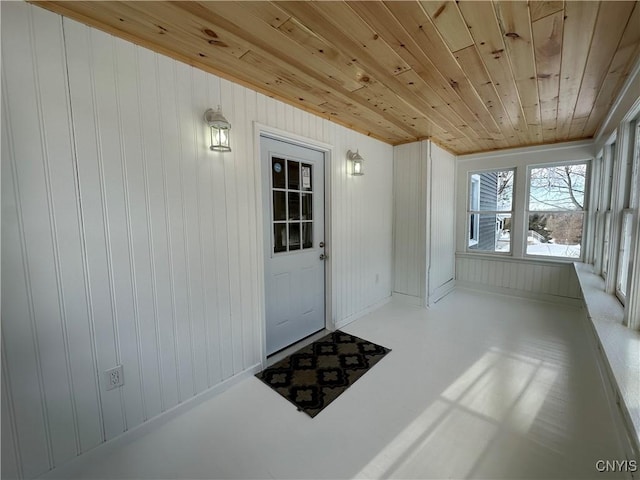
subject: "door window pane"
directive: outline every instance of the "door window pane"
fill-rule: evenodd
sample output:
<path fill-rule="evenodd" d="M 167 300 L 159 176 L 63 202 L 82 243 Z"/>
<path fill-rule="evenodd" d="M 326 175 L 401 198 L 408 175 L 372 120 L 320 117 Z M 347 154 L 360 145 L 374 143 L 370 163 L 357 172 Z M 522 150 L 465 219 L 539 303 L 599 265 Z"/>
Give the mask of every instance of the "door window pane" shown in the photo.
<path fill-rule="evenodd" d="M 308 248 L 313 248 L 313 226 L 312 222 L 305 222 L 302 224 L 303 238 L 303 248 L 307 249 Z"/>
<path fill-rule="evenodd" d="M 298 250 L 300 249 L 300 223 L 289 223 L 289 251 Z"/>
<path fill-rule="evenodd" d="M 299 183 L 300 185 L 299 176 L 299 172 L 300 166 L 299 162 L 289 160 L 287 161 L 288 183 L 288 188 L 292 190 L 300 190 Z"/>
<path fill-rule="evenodd" d="M 302 176 L 302 190 L 308 191 L 312 191 L 312 166 L 307 164 L 302 164 L 301 168 Z"/>
<path fill-rule="evenodd" d="M 272 157 L 272 180 L 273 188 L 286 188 L 285 175 L 285 160 L 277 157 Z"/>
<path fill-rule="evenodd" d="M 287 227 L 285 223 L 275 223 L 274 226 L 274 253 L 286 252 L 287 236 Z"/>
<path fill-rule="evenodd" d="M 308 194 L 302 193 L 302 220 L 312 220 L 312 194 Z"/>
<path fill-rule="evenodd" d="M 273 221 L 282 221 L 286 220 L 286 193 L 282 191 L 273 191 Z"/>
<path fill-rule="evenodd" d="M 300 220 L 300 194 L 297 192 L 289 192 L 288 197 L 289 220 Z"/>

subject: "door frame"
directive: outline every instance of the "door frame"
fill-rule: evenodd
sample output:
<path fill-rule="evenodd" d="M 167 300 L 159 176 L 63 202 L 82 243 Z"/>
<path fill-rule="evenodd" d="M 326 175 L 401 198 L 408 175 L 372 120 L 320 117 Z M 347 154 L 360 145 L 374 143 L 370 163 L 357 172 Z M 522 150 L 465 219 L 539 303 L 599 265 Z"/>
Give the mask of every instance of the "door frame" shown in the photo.
<path fill-rule="evenodd" d="M 325 297 L 325 328 L 331 331 L 335 330 L 335 324 L 333 320 L 333 283 L 332 252 L 333 242 L 331 204 L 332 195 L 331 184 L 332 161 L 334 153 L 334 146 L 311 138 L 295 134 L 257 122 L 253 122 L 254 128 L 254 176 L 256 215 L 256 224 L 260 227 L 256 229 L 256 240 L 259 247 L 257 260 L 258 290 L 258 319 L 259 325 L 256 336 L 256 341 L 260 348 L 260 359 L 262 368 L 266 368 L 266 298 L 265 291 L 266 287 L 264 276 L 265 271 L 264 230 L 263 226 L 264 218 L 264 206 L 262 201 L 263 187 L 263 176 L 267 164 L 261 160 L 261 136 L 267 137 L 324 152 L 324 231 L 327 259 L 325 263 L 325 279 L 324 283 Z"/>

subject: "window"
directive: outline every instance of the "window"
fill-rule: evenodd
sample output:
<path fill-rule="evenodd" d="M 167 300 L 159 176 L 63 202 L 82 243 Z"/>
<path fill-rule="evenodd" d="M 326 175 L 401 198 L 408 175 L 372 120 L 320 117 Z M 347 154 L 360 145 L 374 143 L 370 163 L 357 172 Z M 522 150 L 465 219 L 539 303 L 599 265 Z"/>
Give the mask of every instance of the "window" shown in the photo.
<path fill-rule="evenodd" d="M 609 257 L 611 225 L 611 212 L 607 211 L 604 215 L 604 233 L 603 242 L 602 265 L 602 274 L 603 278 L 607 278 L 609 263 Z"/>
<path fill-rule="evenodd" d="M 528 229 L 526 237 L 526 254 L 531 255 L 580 259 L 583 233 L 587 178 L 587 162 L 576 163 L 539 167 L 530 167 L 528 173 L 529 194 L 528 203 Z"/>
<path fill-rule="evenodd" d="M 480 175 L 475 174 L 471 176 L 470 197 L 470 211 L 478 211 L 480 208 Z M 469 246 L 474 246 L 478 244 L 479 214 L 470 214 L 469 235 Z"/>
<path fill-rule="evenodd" d="M 477 252 L 488 252 L 511 253 L 511 224 L 513 204 L 514 182 L 514 170 L 493 171 L 477 172 L 470 175 L 469 180 L 469 198 L 467 214 L 468 220 L 468 239 L 467 250 Z"/>
<path fill-rule="evenodd" d="M 623 304 L 625 303 L 627 294 L 629 274 L 631 266 L 632 256 L 632 243 L 631 241 L 633 233 L 632 227 L 633 225 L 633 212 L 628 209 L 623 212 L 619 255 L 618 260 L 618 272 L 616 286 L 616 294 Z"/>
<path fill-rule="evenodd" d="M 622 192 L 622 200 L 621 227 L 618 252 L 618 261 L 616 274 L 615 293 L 622 303 L 626 304 L 627 291 L 629 286 L 630 272 L 633 260 L 633 246 L 635 207 L 637 207 L 639 194 L 638 179 L 640 165 L 640 128 L 637 121 L 629 127 L 629 132 L 632 140 L 628 154 L 623 155 L 627 158 L 622 160 L 621 182 Z"/>

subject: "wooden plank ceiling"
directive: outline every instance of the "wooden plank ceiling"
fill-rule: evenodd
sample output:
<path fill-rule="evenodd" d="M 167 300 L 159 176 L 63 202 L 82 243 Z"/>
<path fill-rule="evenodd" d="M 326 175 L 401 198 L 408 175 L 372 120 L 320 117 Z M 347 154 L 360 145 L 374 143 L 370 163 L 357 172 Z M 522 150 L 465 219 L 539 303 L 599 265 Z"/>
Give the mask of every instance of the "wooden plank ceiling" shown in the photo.
<path fill-rule="evenodd" d="M 38 5 L 241 84 L 394 145 L 429 138 L 456 154 L 593 137 L 640 54 L 640 8 L 637 2 L 597 1 L 426 1 L 238 2 L 34 1 Z"/>

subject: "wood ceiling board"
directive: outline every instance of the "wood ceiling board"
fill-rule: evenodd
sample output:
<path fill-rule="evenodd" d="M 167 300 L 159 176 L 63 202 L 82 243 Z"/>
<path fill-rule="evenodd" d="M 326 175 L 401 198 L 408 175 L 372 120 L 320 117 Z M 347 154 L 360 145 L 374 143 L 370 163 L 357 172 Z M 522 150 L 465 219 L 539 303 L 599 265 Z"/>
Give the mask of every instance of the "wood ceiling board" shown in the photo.
<path fill-rule="evenodd" d="M 459 115 L 482 136 L 489 134 L 489 130 L 497 131 L 498 127 L 466 76 L 458 64 L 455 58 L 442 39 L 429 18 L 418 3 L 411 2 L 385 2 L 385 4 L 394 17 L 400 22 L 405 30 L 413 37 L 423 53 L 427 56 L 445 78 L 461 100 L 465 103 L 470 113 Z"/>
<path fill-rule="evenodd" d="M 620 89 L 627 77 L 630 70 L 639 57 L 640 49 L 640 7 L 636 3 L 617 50 L 614 56 L 591 113 L 583 134 L 593 136 L 597 130 L 615 100 L 616 94 Z"/>
<path fill-rule="evenodd" d="M 576 139 L 583 138 L 583 132 L 587 123 L 589 116 L 584 116 L 586 117 L 576 118 L 577 117 L 572 118 L 571 124 L 569 130 L 569 139 Z"/>
<path fill-rule="evenodd" d="M 564 11 L 559 11 L 553 14 L 544 17 L 532 23 L 535 52 L 537 76 L 543 134 L 543 141 L 548 142 L 556 141 L 556 128 L 562 52 L 563 24 Z"/>
<path fill-rule="evenodd" d="M 496 91 L 492 81 L 478 52 L 474 44 L 455 53 L 457 60 L 469 78 L 471 82 L 483 101 L 488 107 L 489 111 L 502 132 L 498 138 L 502 149 L 510 145 L 518 144 L 518 135 L 514 128 L 501 100 Z"/>
<path fill-rule="evenodd" d="M 444 1 L 419 1 L 422 7 L 428 15 L 450 50 L 454 52 L 467 47 L 474 43 L 455 1 L 450 0 Z"/>
<path fill-rule="evenodd" d="M 265 62 L 270 61 L 274 66 L 278 66 L 280 75 L 287 71 L 287 85 L 296 85 L 298 89 L 293 97 L 305 98 L 305 88 L 321 97 L 314 96 L 314 105 L 318 105 L 328 100 L 330 95 L 337 95 L 340 99 L 339 103 L 348 104 L 352 101 L 357 102 L 357 96 L 353 96 L 351 91 L 342 89 L 339 85 L 334 85 L 331 89 L 331 82 L 327 82 L 324 69 L 313 69 L 318 63 L 311 63 L 303 59 L 309 59 L 309 53 L 296 42 L 288 38 L 280 29 L 276 29 L 237 10 L 241 5 L 234 2 L 227 9 L 214 12 L 209 9 L 209 4 L 203 5 L 192 2 L 178 2 L 176 4 L 201 18 L 207 18 L 218 24 L 224 24 L 226 28 L 232 29 L 234 33 L 243 34 L 255 48 L 263 50 L 262 56 Z M 371 105 L 360 104 L 361 108 L 371 110 L 371 113 L 361 112 L 362 118 L 366 119 L 371 118 L 371 114 L 380 115 L 388 122 L 393 123 L 396 128 L 412 135 L 417 138 L 421 133 L 404 125 L 402 121 L 390 115 L 378 111 Z M 390 129 L 370 122 L 362 126 L 364 130 L 375 136 L 377 131 Z M 260 65 L 252 73 L 262 72 L 268 65 Z M 332 69 L 328 74 L 341 75 L 340 70 Z M 251 35 L 244 32 L 251 27 Z M 379 133 L 385 137 L 389 132 Z M 255 38 L 259 33 L 260 39 Z M 404 134 L 398 138 L 405 138 Z M 236 23 L 231 23 L 231 18 Z M 338 114 L 331 117 L 337 118 Z M 347 122 L 353 122 L 352 118 Z M 213 5 L 218 6 L 214 1 Z M 244 61 L 249 60 L 243 57 Z"/>
<path fill-rule="evenodd" d="M 494 2 L 502 35 L 513 73 L 529 132 L 529 137 L 536 142 L 542 142 L 542 129 L 538 88 L 537 82 L 532 30 L 528 4 L 525 2 L 507 1 Z"/>
<path fill-rule="evenodd" d="M 343 53 L 329 44 L 302 25 L 294 18 L 290 18 L 279 27 L 278 30 L 305 49 L 307 52 L 305 59 L 306 64 L 313 64 L 315 68 L 321 67 L 327 65 L 325 74 L 328 82 L 339 82 L 343 87 L 351 92 L 363 88 L 362 78 L 370 78 L 365 71 L 345 57 Z M 341 68 L 333 67 L 337 63 Z"/>
<path fill-rule="evenodd" d="M 398 52 L 411 67 L 410 71 L 401 73 L 397 77 L 405 77 L 412 76 L 411 80 L 415 84 L 409 88 L 414 91 L 419 90 L 423 99 L 433 108 L 443 105 L 458 107 L 460 99 L 459 95 L 417 44 L 410 33 L 405 30 L 400 22 L 379 2 L 349 2 L 349 6 L 365 19 L 390 45 L 395 45 Z M 463 107 L 446 115 L 461 119 L 468 124 L 473 124 L 480 121 L 465 104 Z M 497 124 L 489 123 L 483 125 L 480 136 L 486 135 L 485 131 L 493 135 L 499 134 L 500 130 Z M 416 72 L 422 81 L 414 79 L 411 72 Z"/>
<path fill-rule="evenodd" d="M 274 28 L 278 28 L 287 21 L 290 17 L 288 14 L 271 2 L 262 0 L 258 1 L 243 1 L 241 7 L 245 13 L 257 18 L 261 19 Z M 224 4 L 224 9 L 226 10 L 234 8 L 239 4 L 236 2 L 226 1 L 220 3 Z"/>
<path fill-rule="evenodd" d="M 432 2 L 231 2 L 71 2 L 61 1 L 33 3 L 102 30 L 373 137 L 395 145 L 426 137 L 457 154 L 537 144 L 542 133 L 548 142 L 584 138 L 596 130 L 627 77 L 640 48 L 640 38 L 628 27 L 638 23 L 636 2 L 603 2 L 600 9 L 595 2 L 454 2 L 443 0 Z M 557 58 L 536 57 L 531 22 L 539 22 L 538 30 L 565 11 L 558 85 L 531 74 L 533 69 L 558 71 Z M 537 43 L 543 42 L 544 34 L 539 32 Z"/>
<path fill-rule="evenodd" d="M 416 112 L 415 108 L 406 108 L 402 108 L 403 114 L 406 118 L 414 118 L 417 116 L 421 117 L 426 121 L 428 116 L 434 121 L 425 125 L 429 130 L 426 135 L 433 135 L 438 132 L 442 132 L 456 128 L 437 114 L 432 114 L 432 111 L 421 113 Z M 392 97 L 393 93 L 383 85 L 376 83 L 363 90 L 359 91 L 355 94 L 364 96 L 373 99 L 377 105 L 387 105 L 391 108 L 395 108 L 394 105 L 398 103 L 396 99 Z M 401 82 L 406 82 L 406 75 L 413 75 L 412 79 L 419 79 L 412 70 L 408 70 L 395 77 Z M 415 88 L 415 95 L 419 98 L 421 92 Z M 456 131 L 457 134 L 462 135 L 462 132 Z"/>
<path fill-rule="evenodd" d="M 477 48 L 495 87 L 518 135 L 521 144 L 531 144 L 536 140 L 530 137 L 520 98 L 511 69 L 500 29 L 492 3 L 483 1 L 458 4 L 469 27 Z"/>
<path fill-rule="evenodd" d="M 314 11 L 306 4 L 298 2 L 285 2 L 283 7 L 291 16 L 295 17 L 318 35 L 326 39 L 330 38 L 339 43 L 347 54 L 353 56 L 354 60 L 370 73 L 375 80 L 386 87 L 394 100 L 388 104 L 398 110 L 407 112 L 407 108 L 414 113 L 408 115 L 412 118 L 415 114 L 424 116 L 429 110 L 428 105 L 423 105 L 422 100 L 411 92 L 405 89 L 401 82 L 397 79 L 393 72 L 389 72 L 387 67 L 378 63 L 376 53 L 370 49 L 359 50 L 358 43 L 343 34 L 341 28 L 333 24 L 328 17 L 318 10 Z M 430 117 L 425 117 L 437 127 Z M 377 43 L 384 41 L 378 36 Z"/>
<path fill-rule="evenodd" d="M 302 81 L 299 77 L 304 77 L 304 73 L 291 70 L 290 65 L 272 58 L 263 57 L 263 62 L 256 62 L 256 52 L 252 52 L 251 55 L 245 56 L 246 52 L 242 54 L 241 60 L 253 67 L 241 74 L 246 78 L 253 78 L 253 85 L 262 84 L 263 88 L 278 92 L 278 98 L 295 105 L 302 103 L 308 103 L 307 110 L 322 115 L 322 110 L 317 107 L 335 93 L 327 89 L 323 81 L 306 77 Z M 394 119 L 386 118 L 386 122 L 381 122 L 374 123 L 367 120 L 369 116 L 362 114 L 358 117 L 354 117 L 351 113 L 345 111 L 338 115 L 330 116 L 334 121 L 358 129 L 371 136 L 379 135 L 387 141 L 391 139 L 406 139 L 405 125 Z M 227 43 L 237 42 L 244 43 L 247 48 L 254 46 L 217 26 L 222 23 L 228 28 L 233 28 L 233 24 L 219 20 L 215 16 L 215 12 L 206 12 L 198 11 L 199 16 L 195 16 L 189 12 L 171 12 L 173 17 L 178 16 L 183 19 L 195 19 L 195 24 L 204 23 L 206 18 L 214 18 L 215 22 L 209 22 L 208 25 L 215 25 L 215 30 L 219 38 L 224 38 Z M 182 2 L 175 5 L 167 4 L 162 8 L 183 7 Z M 220 54 L 214 57 L 215 64 L 220 61 Z M 147 6 L 142 1 L 138 6 L 142 8 Z M 256 69 L 260 71 L 260 75 L 256 76 Z M 389 137 L 389 131 L 396 133 Z M 392 121 L 393 127 L 387 124 Z M 265 69 L 265 65 L 273 68 Z M 414 132 L 416 136 L 420 132 Z M 270 71 L 273 75 L 269 76 Z"/>
<path fill-rule="evenodd" d="M 563 32 L 563 48 L 558 105 L 558 116 L 556 137 L 560 140 L 569 140 L 569 132 L 590 48 L 595 23 L 600 5 L 600 2 L 576 1 L 567 1 L 565 5 L 565 13 Z"/>
<path fill-rule="evenodd" d="M 260 42 L 264 50 L 277 57 L 284 58 L 297 68 L 304 68 L 308 71 L 313 70 L 322 75 L 317 77 L 324 79 L 329 85 L 336 83 L 346 90 L 353 91 L 363 86 L 358 80 L 360 72 L 356 68 L 349 70 L 346 63 L 336 64 L 330 56 L 330 52 L 326 51 L 322 54 L 318 51 L 324 48 L 314 43 L 317 37 L 305 27 L 276 6 L 268 2 L 257 2 L 253 8 L 246 12 L 244 3 L 226 2 L 228 6 L 223 11 L 221 17 L 225 19 L 225 23 L 233 21 L 241 31 L 251 32 L 251 38 Z M 287 20 L 281 21 L 282 16 Z"/>
<path fill-rule="evenodd" d="M 470 135 L 473 138 L 481 139 L 484 134 L 480 135 L 470 131 L 469 126 L 461 119 L 454 114 L 453 115 L 449 105 L 442 102 L 428 85 L 424 83 L 419 75 L 415 71 L 411 70 L 397 76 L 398 79 L 403 82 L 407 89 L 411 90 L 415 95 L 423 100 L 428 105 L 430 105 L 430 109 L 425 115 L 429 116 L 445 131 L 457 137 Z M 439 135 L 435 132 L 434 135 Z"/>
<path fill-rule="evenodd" d="M 622 36 L 635 2 L 608 1 L 603 3 L 599 11 L 583 78 L 574 113 L 575 119 L 589 116 L 615 53 Z"/>
<path fill-rule="evenodd" d="M 322 115 L 318 108 L 303 104 L 296 95 L 275 93 L 273 86 L 278 83 L 277 77 L 262 74 L 257 81 L 253 68 L 249 69 L 236 58 L 227 53 L 228 49 L 216 49 L 216 54 L 207 59 L 194 54 L 193 44 L 185 44 L 179 36 L 177 40 L 171 39 L 174 29 L 166 31 L 161 35 L 157 35 L 162 29 L 158 28 L 155 22 L 149 23 L 149 16 L 143 15 L 131 14 L 130 8 L 113 2 L 102 2 L 108 6 L 99 9 L 99 14 L 91 13 L 92 22 L 84 20 L 84 10 L 82 2 L 73 2 L 76 10 L 66 15 L 88 24 L 96 23 L 95 27 L 128 40 L 175 59 L 258 91 L 266 95 L 291 104 L 311 113 Z M 110 26 L 113 24 L 122 28 L 133 23 L 136 33 L 132 34 Z M 97 6 L 99 2 L 88 2 L 87 11 L 91 11 Z M 110 5 L 117 6 L 118 10 L 114 12 L 109 10 Z M 146 29 L 153 33 L 147 35 L 142 32 Z M 254 78 L 251 82 L 245 81 L 246 78 Z M 338 123 L 343 123 L 340 119 L 333 119 Z M 46 6 L 51 6 L 51 2 L 46 2 Z M 316 100 L 320 103 L 325 98 Z M 366 129 L 363 133 L 371 134 Z M 214 66 L 210 63 L 212 58 Z M 117 24 L 113 19 L 118 19 Z M 146 19 L 140 22 L 140 18 Z"/>
<path fill-rule="evenodd" d="M 544 1 L 534 0 L 529 2 L 529 7 L 531 11 L 531 17 L 532 21 L 535 21 L 552 14 L 556 13 L 564 8 L 564 1 Z"/>
<path fill-rule="evenodd" d="M 334 41 L 353 55 L 353 59 L 359 64 L 360 57 L 374 58 L 375 62 L 386 75 L 396 75 L 411 68 L 408 64 L 374 31 L 364 22 L 343 2 L 312 2 L 286 1 L 277 3 L 285 11 L 299 20 L 314 32 L 323 37 L 328 41 Z"/>

